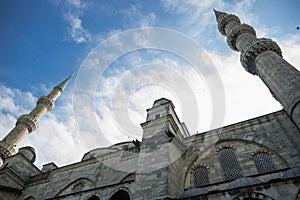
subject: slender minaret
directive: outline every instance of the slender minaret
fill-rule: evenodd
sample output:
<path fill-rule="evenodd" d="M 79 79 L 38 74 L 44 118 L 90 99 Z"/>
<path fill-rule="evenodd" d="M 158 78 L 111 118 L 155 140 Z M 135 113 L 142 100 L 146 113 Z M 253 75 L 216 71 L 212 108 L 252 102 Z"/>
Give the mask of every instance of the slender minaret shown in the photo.
<path fill-rule="evenodd" d="M 36 129 L 38 124 L 38 120 L 47 112 L 53 109 L 55 100 L 59 97 L 66 87 L 70 80 L 74 76 L 73 72 L 68 78 L 54 88 L 47 96 L 43 96 L 38 99 L 36 107 L 28 114 L 21 115 L 18 119 L 15 126 L 3 139 L 0 143 L 0 167 L 6 158 L 10 156 L 15 154 L 15 150 L 14 147 L 28 134 L 32 132 Z"/>
<path fill-rule="evenodd" d="M 282 58 L 280 47 L 272 40 L 264 38 L 257 38 L 255 30 L 250 26 L 246 24 L 242 24 L 237 16 L 214 10 L 218 24 L 218 29 L 221 34 L 227 37 L 227 43 L 232 50 L 241 52 L 240 61 L 244 68 L 250 73 L 254 75 L 258 75 L 270 90 L 273 95 L 282 105 L 292 120 L 299 129 L 300 127 L 300 72 L 290 64 Z"/>

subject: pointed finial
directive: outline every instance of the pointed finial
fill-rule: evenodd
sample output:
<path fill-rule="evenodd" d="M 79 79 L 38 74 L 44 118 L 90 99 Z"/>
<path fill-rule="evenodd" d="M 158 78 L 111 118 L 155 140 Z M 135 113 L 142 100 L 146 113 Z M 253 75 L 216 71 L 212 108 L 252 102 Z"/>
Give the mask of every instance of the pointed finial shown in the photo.
<path fill-rule="evenodd" d="M 60 91 L 64 91 L 64 90 L 72 77 L 75 75 L 74 71 L 71 75 L 58 85 L 54 88 L 56 88 L 60 90 Z"/>
<path fill-rule="evenodd" d="M 221 13 L 225 13 L 223 12 L 218 11 L 213 8 L 214 14 L 215 12 L 216 19 L 218 19 L 218 17 Z"/>

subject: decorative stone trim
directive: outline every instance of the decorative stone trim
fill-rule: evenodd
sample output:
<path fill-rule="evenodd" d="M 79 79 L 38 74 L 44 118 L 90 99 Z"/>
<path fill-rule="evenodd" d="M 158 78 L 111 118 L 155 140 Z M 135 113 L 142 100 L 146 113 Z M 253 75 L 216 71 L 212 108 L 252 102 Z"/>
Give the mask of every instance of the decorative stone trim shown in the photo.
<path fill-rule="evenodd" d="M 86 185 L 82 182 L 80 181 L 76 183 L 73 185 L 72 191 L 75 192 L 77 192 L 82 191 L 82 190 L 85 186 Z"/>
<path fill-rule="evenodd" d="M 0 145 L 0 160 L 3 159 L 4 160 L 10 156 L 11 156 L 11 152 L 7 149 L 6 148 L 1 146 L 1 142 Z"/>
<path fill-rule="evenodd" d="M 32 132 L 35 130 L 36 130 L 37 126 L 37 120 L 32 119 L 26 114 L 22 115 L 18 118 L 18 119 L 16 123 L 16 126 L 21 125 L 25 126 L 30 134 Z"/>
<path fill-rule="evenodd" d="M 98 194 L 95 192 L 93 192 L 93 193 L 89 195 L 84 199 L 87 200 L 93 197 L 99 197 L 97 198 L 101 199 L 99 194 Z"/>
<path fill-rule="evenodd" d="M 235 21 L 236 22 L 239 24 L 241 23 L 239 19 L 236 15 L 228 14 L 225 16 L 224 16 L 218 24 L 218 28 L 220 33 L 224 36 L 226 36 L 225 28 L 228 23 L 231 22 Z"/>
<path fill-rule="evenodd" d="M 209 166 L 205 164 L 201 163 L 198 161 L 196 161 L 191 168 L 190 173 L 192 174 L 197 167 L 203 167 L 207 169 L 208 170 L 209 170 Z"/>
<path fill-rule="evenodd" d="M 46 96 L 43 96 L 39 98 L 37 104 L 42 104 L 46 106 L 48 112 L 49 111 L 53 109 L 55 105 L 54 106 L 54 101 L 50 99 L 50 98 Z"/>
<path fill-rule="evenodd" d="M 265 153 L 269 155 L 273 154 L 272 153 L 272 152 L 265 149 L 258 149 L 251 153 L 251 155 L 253 158 L 256 154 L 261 153 Z"/>
<path fill-rule="evenodd" d="M 236 46 L 236 40 L 238 37 L 239 36 L 244 33 L 249 33 L 256 37 L 256 33 L 253 27 L 250 26 L 246 24 L 241 24 L 235 27 L 234 28 L 228 36 L 227 34 L 227 43 L 232 50 L 237 51 L 239 51 L 238 50 Z"/>
<path fill-rule="evenodd" d="M 241 62 L 244 68 L 250 73 L 254 75 L 258 74 L 257 73 L 256 71 L 255 60 L 260 53 L 267 51 L 272 51 L 276 53 L 280 56 L 282 57 L 282 53 L 280 47 L 277 45 L 278 44 L 270 39 L 262 38 L 257 41 L 256 41 L 244 52 L 242 52 L 240 59 Z"/>
<path fill-rule="evenodd" d="M 224 149 L 225 148 L 230 148 L 234 150 L 236 150 L 238 149 L 231 144 L 225 144 L 221 145 L 214 150 L 216 151 L 215 154 L 218 154 L 220 150 Z"/>

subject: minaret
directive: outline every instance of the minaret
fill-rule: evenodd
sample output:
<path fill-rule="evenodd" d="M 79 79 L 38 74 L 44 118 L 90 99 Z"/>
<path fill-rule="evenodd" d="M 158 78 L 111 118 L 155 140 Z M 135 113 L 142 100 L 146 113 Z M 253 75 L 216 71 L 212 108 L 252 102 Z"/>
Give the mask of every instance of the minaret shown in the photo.
<path fill-rule="evenodd" d="M 300 127 L 300 72 L 290 64 L 282 58 L 281 50 L 277 43 L 269 39 L 263 38 L 257 38 L 255 30 L 250 26 L 246 24 L 242 24 L 237 16 L 214 10 L 218 24 L 219 33 L 227 37 L 227 43 L 232 50 L 241 52 L 240 60 L 245 70 L 254 75 L 258 75 L 270 90 L 273 95 L 282 105 L 292 120 L 299 129 Z"/>
<path fill-rule="evenodd" d="M 32 132 L 36 129 L 38 124 L 38 120 L 47 112 L 53 109 L 55 100 L 59 97 L 66 87 L 70 80 L 74 76 L 73 72 L 68 78 L 55 87 L 53 89 L 47 96 L 43 96 L 38 99 L 36 107 L 28 114 L 21 115 L 18 119 L 15 126 L 3 139 L 0 143 L 0 167 L 6 158 L 16 153 L 14 147 L 28 134 Z"/>

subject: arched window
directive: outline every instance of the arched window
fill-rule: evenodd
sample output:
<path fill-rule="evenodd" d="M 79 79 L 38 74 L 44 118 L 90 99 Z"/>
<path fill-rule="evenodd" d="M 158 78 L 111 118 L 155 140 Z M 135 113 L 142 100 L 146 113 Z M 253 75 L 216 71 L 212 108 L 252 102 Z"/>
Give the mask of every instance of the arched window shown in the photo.
<path fill-rule="evenodd" d="M 205 167 L 201 166 L 200 166 L 196 168 L 195 168 L 193 172 L 194 187 L 195 186 L 200 186 L 207 185 L 209 182 L 208 171 Z"/>
<path fill-rule="evenodd" d="M 231 180 L 239 178 L 243 176 L 241 168 L 238 162 L 237 158 L 233 149 L 231 148 L 224 148 L 219 151 L 219 158 L 222 170 L 223 170 L 223 175 L 226 181 L 227 180 Z"/>
<path fill-rule="evenodd" d="M 120 190 L 118 191 L 112 195 L 113 196 L 108 199 L 110 200 L 130 200 L 130 196 L 129 196 L 128 192 L 127 192 L 124 190 Z"/>
<path fill-rule="evenodd" d="M 100 200 L 100 198 L 96 196 L 92 196 L 87 199 L 88 200 Z"/>
<path fill-rule="evenodd" d="M 275 200 L 269 196 L 266 196 L 265 194 L 254 192 L 248 192 L 244 193 L 232 199 L 235 200 L 267 200 L 265 199 L 271 200 Z"/>
<path fill-rule="evenodd" d="M 253 156 L 255 165 L 256 165 L 257 171 L 260 173 L 268 172 L 272 171 L 276 169 L 275 164 L 273 160 L 269 154 L 262 152 L 258 152 L 260 153 L 257 153 Z"/>
<path fill-rule="evenodd" d="M 76 183 L 72 189 L 73 192 L 78 192 L 83 190 L 81 189 L 83 189 L 85 185 L 81 182 L 77 182 L 79 183 Z"/>
<path fill-rule="evenodd" d="M 35 198 L 33 197 L 29 197 L 25 198 L 25 200 L 35 200 Z"/>

